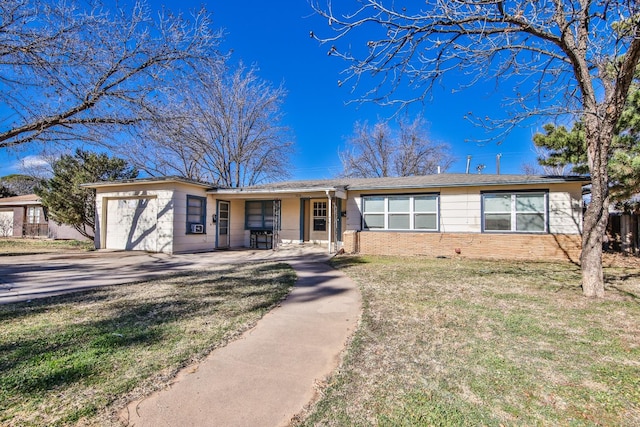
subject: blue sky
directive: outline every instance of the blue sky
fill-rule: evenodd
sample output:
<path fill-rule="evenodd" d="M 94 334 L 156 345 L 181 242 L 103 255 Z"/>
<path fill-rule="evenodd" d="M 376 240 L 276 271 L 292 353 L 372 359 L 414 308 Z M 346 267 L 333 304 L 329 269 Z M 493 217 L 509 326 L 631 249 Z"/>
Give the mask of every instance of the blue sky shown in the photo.
<path fill-rule="evenodd" d="M 291 128 L 295 137 L 296 153 L 293 162 L 292 179 L 332 178 L 342 170 L 337 151 L 344 148 L 345 139 L 352 133 L 354 122 L 366 120 L 373 124 L 380 118 L 390 117 L 396 110 L 392 107 L 385 108 L 372 104 L 345 104 L 357 96 L 346 85 L 339 87 L 337 82 L 345 77 L 340 73 L 348 65 L 341 60 L 327 55 L 329 47 L 309 38 L 309 32 L 327 36 L 331 34 L 325 20 L 314 14 L 307 0 L 282 0 L 262 1 L 252 0 L 164 1 L 148 0 L 152 8 L 159 8 L 163 5 L 174 11 L 196 9 L 203 5 L 212 13 L 214 27 L 224 29 L 226 35 L 221 47 L 223 51 L 233 50 L 232 60 L 257 65 L 260 77 L 277 85 L 282 82 L 288 93 L 283 109 L 285 125 Z M 429 125 L 429 135 L 436 142 L 450 144 L 451 154 L 458 159 L 447 172 L 464 172 L 468 155 L 472 155 L 471 172 L 481 163 L 485 165 L 484 173 L 496 173 L 496 154 L 501 153 L 501 173 L 522 173 L 523 163 L 535 164 L 532 136 L 539 127 L 533 126 L 516 129 L 502 143 L 490 142 L 481 144 L 474 141 L 486 139 L 485 131 L 472 125 L 464 117 L 469 111 L 479 117 L 499 115 L 501 95 L 496 92 L 495 81 L 463 91 L 455 91 L 455 75 L 450 83 L 436 89 L 431 102 L 411 107 L 411 118 L 420 113 Z M 19 159 L 32 153 L 26 152 L 15 154 L 0 150 L 0 176 L 18 172 Z"/>

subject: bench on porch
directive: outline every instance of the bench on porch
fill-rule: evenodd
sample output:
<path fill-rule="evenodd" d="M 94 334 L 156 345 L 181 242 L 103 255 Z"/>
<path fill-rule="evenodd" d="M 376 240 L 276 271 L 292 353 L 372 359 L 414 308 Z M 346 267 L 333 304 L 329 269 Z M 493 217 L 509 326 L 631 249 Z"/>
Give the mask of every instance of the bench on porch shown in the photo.
<path fill-rule="evenodd" d="M 273 234 L 272 230 L 251 230 L 250 239 L 250 248 L 259 249 L 273 249 Z"/>

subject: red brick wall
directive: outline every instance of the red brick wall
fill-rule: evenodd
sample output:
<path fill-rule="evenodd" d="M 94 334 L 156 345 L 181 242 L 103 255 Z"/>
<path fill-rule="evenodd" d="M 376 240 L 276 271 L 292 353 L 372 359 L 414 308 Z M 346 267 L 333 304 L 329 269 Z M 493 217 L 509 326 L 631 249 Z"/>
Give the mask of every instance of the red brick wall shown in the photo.
<path fill-rule="evenodd" d="M 346 253 L 356 253 L 376 255 L 414 255 L 479 258 L 502 259 L 562 260 L 579 261 L 581 242 L 581 235 L 520 234 L 458 233 L 434 233 L 347 231 L 343 237 L 343 246 Z"/>

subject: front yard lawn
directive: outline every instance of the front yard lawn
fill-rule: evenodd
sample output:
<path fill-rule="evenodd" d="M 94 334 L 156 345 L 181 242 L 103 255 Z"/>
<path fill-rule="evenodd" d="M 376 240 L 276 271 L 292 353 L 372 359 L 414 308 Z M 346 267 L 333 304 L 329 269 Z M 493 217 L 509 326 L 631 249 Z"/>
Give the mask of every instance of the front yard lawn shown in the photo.
<path fill-rule="evenodd" d="M 285 297 L 295 280 L 295 272 L 286 264 L 265 263 L 220 266 L 210 270 L 189 272 L 150 282 L 106 287 L 86 292 L 16 304 L 0 305 L 0 426 L 117 425 L 117 411 L 130 400 L 140 397 L 164 386 L 179 369 L 202 358 L 214 348 L 222 345 L 250 327 L 266 312 Z"/>
<path fill-rule="evenodd" d="M 15 255 L 28 255 L 46 253 L 54 253 L 62 251 L 88 251 L 94 249 L 94 243 L 90 241 L 66 240 L 33 239 L 25 238 L 0 238 L 0 256 Z"/>
<path fill-rule="evenodd" d="M 639 426 L 640 420 L 640 268 L 606 268 L 608 287 L 606 299 L 598 301 L 586 299 L 581 295 L 579 269 L 572 264 L 413 258 L 369 257 L 337 257 L 333 264 L 358 282 L 365 302 L 363 316 L 343 363 L 302 425 L 344 426 L 359 425 L 404 426 L 503 426 L 508 425 Z"/>

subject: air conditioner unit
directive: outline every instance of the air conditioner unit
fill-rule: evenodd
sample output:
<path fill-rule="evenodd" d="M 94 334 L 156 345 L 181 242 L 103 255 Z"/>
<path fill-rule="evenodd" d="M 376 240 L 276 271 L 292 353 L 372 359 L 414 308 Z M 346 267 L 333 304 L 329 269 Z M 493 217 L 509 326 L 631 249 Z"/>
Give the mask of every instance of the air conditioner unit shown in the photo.
<path fill-rule="evenodd" d="M 201 224 L 192 224 L 191 227 L 191 232 L 194 233 L 203 233 L 204 231 L 204 226 Z"/>

